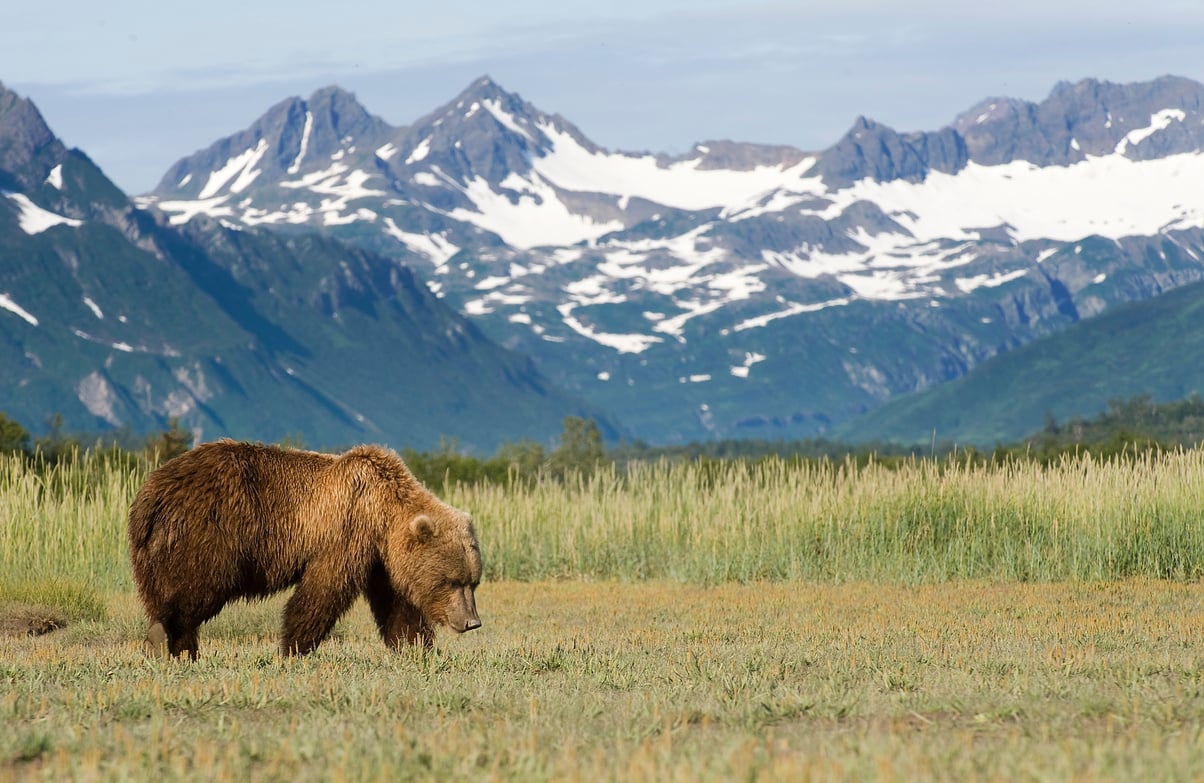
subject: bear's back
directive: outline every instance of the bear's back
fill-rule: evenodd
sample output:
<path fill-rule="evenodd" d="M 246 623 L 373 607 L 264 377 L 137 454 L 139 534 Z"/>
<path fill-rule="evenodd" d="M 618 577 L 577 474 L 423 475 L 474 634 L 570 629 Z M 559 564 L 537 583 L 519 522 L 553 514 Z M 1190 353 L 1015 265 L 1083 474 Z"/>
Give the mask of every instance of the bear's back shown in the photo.
<path fill-rule="evenodd" d="M 320 453 L 286 449 L 260 444 L 223 440 L 200 445 L 160 466 L 148 476 L 131 506 L 129 535 L 131 547 L 145 546 L 156 532 L 172 537 L 185 534 L 184 527 L 202 519 L 241 528 L 224 532 L 232 535 L 247 534 L 266 524 L 283 523 L 295 516 L 298 505 L 304 501 L 307 489 L 317 482 L 321 473 L 333 463 L 334 457 Z"/>

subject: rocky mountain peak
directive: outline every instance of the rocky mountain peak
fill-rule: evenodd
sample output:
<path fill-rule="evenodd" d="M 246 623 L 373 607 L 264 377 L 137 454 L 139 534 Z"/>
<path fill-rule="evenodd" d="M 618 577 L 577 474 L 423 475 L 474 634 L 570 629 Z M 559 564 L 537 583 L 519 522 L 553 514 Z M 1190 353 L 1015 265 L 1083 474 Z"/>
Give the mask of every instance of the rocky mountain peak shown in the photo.
<path fill-rule="evenodd" d="M 881 182 L 899 179 L 922 181 L 928 169 L 927 163 L 912 142 L 892 129 L 864 116 L 859 116 L 842 139 L 822 154 L 814 169 L 829 187 L 847 185 L 868 178 Z"/>
<path fill-rule="evenodd" d="M 399 157 L 408 168 L 429 169 L 436 165 L 441 172 L 465 184 L 479 177 L 492 185 L 496 185 L 512 173 L 524 174 L 529 171 L 531 158 L 545 154 L 554 145 L 547 132 L 551 128 L 584 139 L 578 130 L 559 117 L 547 115 L 515 93 L 507 92 L 488 76 L 482 76 L 474 81 L 456 97 L 399 134 L 399 147 L 408 154 Z M 585 140 L 583 147 L 596 148 Z"/>
<path fill-rule="evenodd" d="M 221 193 L 238 193 L 260 176 L 272 181 L 282 180 L 329 168 L 333 162 L 350 155 L 369 155 L 395 132 L 384 120 L 369 113 L 352 93 L 336 86 L 328 86 L 315 91 L 307 100 L 294 96 L 273 105 L 247 129 L 218 141 L 209 147 L 179 161 L 169 169 L 154 191 L 155 195 L 165 197 L 211 198 Z"/>
<path fill-rule="evenodd" d="M 314 152 L 318 154 L 333 154 L 346 139 L 353 143 L 356 139 L 378 141 L 393 130 L 385 121 L 373 115 L 359 102 L 354 93 L 332 85 L 316 90 L 304 104 L 307 115 L 312 117 L 312 134 L 309 141 L 314 144 Z"/>
<path fill-rule="evenodd" d="M 453 103 L 460 101 L 489 100 L 509 101 L 518 98 L 518 96 L 505 90 L 486 73 L 469 84 L 453 101 Z"/>
<path fill-rule="evenodd" d="M 6 172 L 20 184 L 23 189 L 33 189 L 43 181 L 51 168 L 65 152 L 64 147 L 51 130 L 35 105 L 0 83 L 0 171 Z"/>
<path fill-rule="evenodd" d="M 548 116 L 515 93 L 508 92 L 486 75 L 472 83 L 456 97 L 416 123 L 416 127 L 438 132 L 442 135 L 495 135 L 527 147 L 538 146 L 542 133 L 537 126 L 548 121 Z"/>
<path fill-rule="evenodd" d="M 1093 79 L 1058 82 L 1044 101 L 1036 103 L 1011 99 L 993 98 L 981 102 L 957 117 L 951 127 L 963 135 L 972 160 L 985 165 L 997 165 L 1021 159 L 1038 165 L 1069 165 L 1089 157 L 1119 153 L 1138 161 L 1204 148 L 1204 126 L 1198 121 L 1204 111 L 1204 85 L 1186 79 L 1168 76 L 1141 83 L 1119 84 Z"/>

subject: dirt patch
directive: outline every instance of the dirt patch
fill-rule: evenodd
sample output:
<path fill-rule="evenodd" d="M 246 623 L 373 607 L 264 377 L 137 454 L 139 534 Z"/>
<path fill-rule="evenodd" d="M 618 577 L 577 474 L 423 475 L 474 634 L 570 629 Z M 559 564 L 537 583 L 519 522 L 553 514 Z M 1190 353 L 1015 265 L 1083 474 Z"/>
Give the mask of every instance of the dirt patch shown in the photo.
<path fill-rule="evenodd" d="M 65 616 L 56 608 L 39 605 L 16 604 L 0 605 L 0 636 L 38 636 L 50 633 L 66 626 L 68 622 Z"/>

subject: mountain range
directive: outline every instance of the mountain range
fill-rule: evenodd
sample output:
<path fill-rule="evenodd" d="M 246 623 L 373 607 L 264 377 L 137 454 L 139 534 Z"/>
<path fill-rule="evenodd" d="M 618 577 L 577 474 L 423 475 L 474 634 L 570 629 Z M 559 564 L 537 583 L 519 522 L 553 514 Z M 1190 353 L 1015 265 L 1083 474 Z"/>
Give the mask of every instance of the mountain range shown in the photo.
<path fill-rule="evenodd" d="M 172 165 L 154 191 L 129 202 L 90 162 L 29 120 L 32 105 L 0 91 L 1 206 L 0 259 L 26 257 L 42 241 L 49 265 L 75 276 L 52 285 L 58 299 L 18 286 L 7 261 L 0 274 L 0 337 L 31 375 L 0 387 L 0 410 L 42 378 L 37 404 L 68 407 L 75 398 L 103 423 L 138 423 L 176 409 L 192 425 L 222 431 L 252 399 L 262 406 L 254 421 L 271 417 L 281 387 L 298 414 L 316 405 L 333 422 L 322 438 L 359 439 L 367 429 L 402 438 L 417 406 L 423 426 L 483 446 L 518 433 L 540 439 L 566 410 L 601 416 L 611 435 L 667 443 L 723 437 L 793 438 L 841 432 L 870 439 L 868 412 L 934 391 L 1076 324 L 1204 279 L 1204 207 L 1197 185 L 1204 173 L 1204 85 L 1174 76 L 1126 86 L 1091 80 L 1059 84 L 1040 104 L 1000 97 L 981 101 L 935 132 L 900 133 L 864 117 L 822 152 L 727 141 L 701 142 L 681 156 L 606 150 L 561 116 L 545 113 L 485 77 L 410 126 L 390 126 L 337 86 L 280 102 L 253 124 Z M 105 256 L 128 244 L 136 250 L 121 306 L 145 311 L 139 344 L 90 311 L 84 297 L 106 311 L 80 274 L 107 274 Z M 62 322 L 55 340 L 89 356 L 78 373 L 70 350 L 50 373 L 29 334 L 36 304 Z M 445 398 L 447 376 L 459 391 L 471 374 L 431 370 L 432 355 L 492 361 L 458 402 Z M 90 172 L 79 205 L 55 182 L 76 168 Z M 180 379 L 199 373 L 228 408 L 203 400 Z M 233 363 L 237 345 L 247 365 L 229 385 L 209 356 Z M 118 344 L 143 348 L 159 374 L 140 368 Z M 171 269 L 152 282 L 175 288 L 153 292 L 146 269 Z M 406 406 L 383 390 L 407 382 Z M 412 315 L 424 307 L 437 314 L 436 327 Z M 373 364 L 394 349 L 393 374 Z M 172 392 L 192 406 L 168 408 Z M 1075 405 L 1072 387 L 1057 408 Z"/>
<path fill-rule="evenodd" d="M 796 437 L 822 434 L 892 399 L 958 378 L 985 360 L 1127 301 L 1142 299 L 1201 278 L 1204 212 L 1195 187 L 1204 171 L 1203 87 L 1186 79 L 1169 77 L 1121 86 L 1093 80 L 1058 85 L 1041 104 L 1002 98 L 984 100 L 936 132 L 900 133 L 862 117 L 831 147 L 820 152 L 731 142 L 703 142 L 681 157 L 607 151 L 562 117 L 545 113 L 485 77 L 413 125 L 392 128 L 335 87 L 277 104 L 250 128 L 176 163 L 142 204 L 180 223 L 205 214 L 232 225 L 317 230 L 413 265 L 437 293 L 499 343 L 529 355 L 554 383 L 614 413 L 637 436 L 659 443 L 742 435 Z"/>
<path fill-rule="evenodd" d="M 269 440 L 289 438 L 332 447 L 367 440 L 434 448 L 446 436 L 468 449 L 486 450 L 523 437 L 551 440 L 565 415 L 589 415 L 607 423 L 606 414 L 554 387 L 527 359 L 488 340 L 477 327 L 440 301 L 407 266 L 315 233 L 293 236 L 242 230 L 204 218 L 176 228 L 136 206 L 81 152 L 64 147 L 32 104 L 0 86 L 0 368 L 0 411 L 35 428 L 56 412 L 67 428 L 92 432 L 118 426 L 140 431 L 161 427 L 174 417 L 204 440 L 224 435 Z"/>

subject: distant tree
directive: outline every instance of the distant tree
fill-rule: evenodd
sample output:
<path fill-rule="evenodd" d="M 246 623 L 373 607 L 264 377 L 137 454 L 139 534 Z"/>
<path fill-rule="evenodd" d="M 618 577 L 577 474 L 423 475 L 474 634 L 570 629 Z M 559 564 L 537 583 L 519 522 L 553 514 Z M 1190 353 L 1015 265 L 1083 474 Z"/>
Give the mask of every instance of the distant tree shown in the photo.
<path fill-rule="evenodd" d="M 170 417 L 168 429 L 150 437 L 145 450 L 148 457 L 152 462 L 162 463 L 188 451 L 192 446 L 194 438 L 191 432 L 181 427 L 178 418 Z"/>
<path fill-rule="evenodd" d="M 547 458 L 544 447 L 537 442 L 527 439 L 522 439 L 515 442 L 503 443 L 497 450 L 493 459 L 506 467 L 507 471 L 513 471 L 520 476 L 529 477 L 537 474 Z"/>
<path fill-rule="evenodd" d="M 0 413 L 0 453 L 6 454 L 13 453 L 28 453 L 30 446 L 30 434 L 24 427 L 17 422 L 9 418 L 4 413 Z"/>
<path fill-rule="evenodd" d="M 34 448 L 48 463 L 53 464 L 68 458 L 73 454 L 83 450 L 80 440 L 76 437 L 72 436 L 65 432 L 62 413 L 54 413 L 46 419 L 47 434 L 35 441 Z"/>
<path fill-rule="evenodd" d="M 561 475 L 575 471 L 585 473 L 591 472 L 607 458 L 599 428 L 593 420 L 570 416 L 563 419 L 563 428 L 558 447 L 550 455 L 548 461 L 549 468 L 556 474 Z"/>
<path fill-rule="evenodd" d="M 500 478 L 490 473 L 489 466 L 479 458 L 460 452 L 457 439 L 441 437 L 437 448 L 431 451 L 419 452 L 412 449 L 403 449 L 401 455 L 410 470 L 421 482 L 433 488 L 438 489 L 460 483 L 471 484 Z"/>
<path fill-rule="evenodd" d="M 303 450 L 307 448 L 305 443 L 303 434 L 299 432 L 297 433 L 289 433 L 279 440 L 278 445 L 284 448 L 298 449 Z"/>

